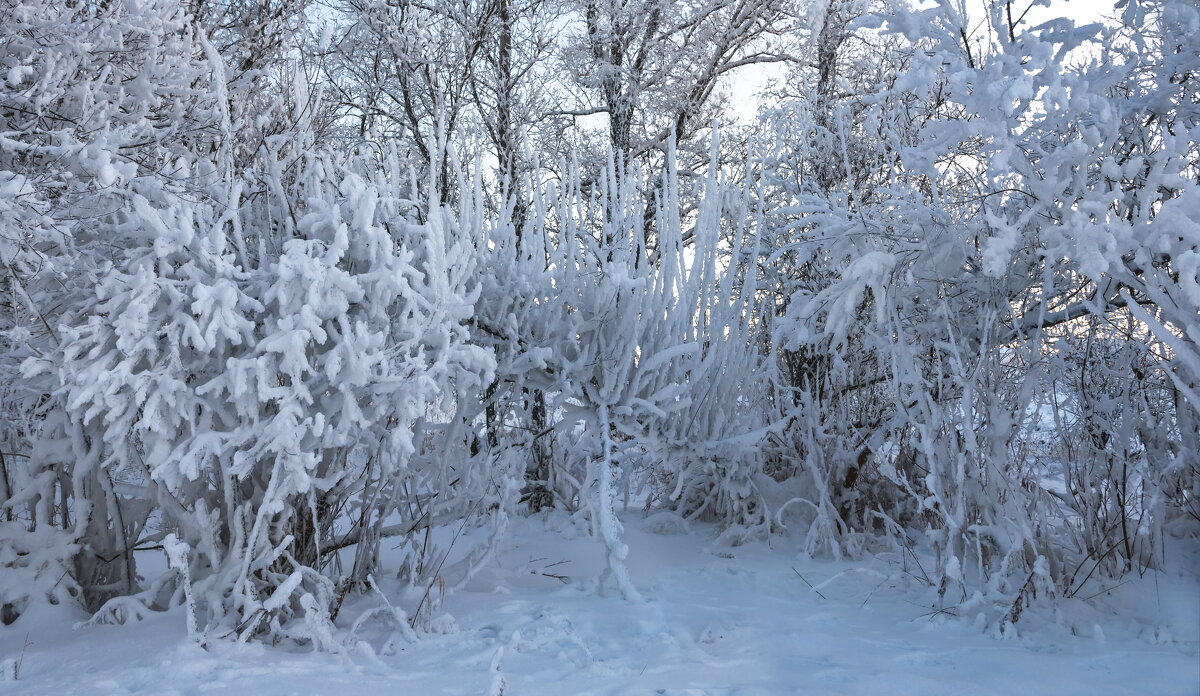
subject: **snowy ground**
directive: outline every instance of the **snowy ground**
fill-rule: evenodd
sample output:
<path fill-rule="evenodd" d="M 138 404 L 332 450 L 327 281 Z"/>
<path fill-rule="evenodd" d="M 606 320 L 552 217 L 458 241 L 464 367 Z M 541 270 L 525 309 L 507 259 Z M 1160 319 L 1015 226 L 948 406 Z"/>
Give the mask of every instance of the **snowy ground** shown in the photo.
<path fill-rule="evenodd" d="M 387 694 L 484 694 L 504 681 L 506 694 L 838 694 L 939 696 L 1069 694 L 1200 695 L 1200 590 L 1191 572 L 1125 586 L 1087 606 L 1068 603 L 1058 617 L 1032 618 L 1016 637 L 998 638 L 964 620 L 937 613 L 921 602 L 924 595 L 881 561 L 867 566 L 800 559 L 787 550 L 755 544 L 732 548 L 713 545 L 711 530 L 702 526 L 677 534 L 651 533 L 666 526 L 626 517 L 632 575 L 648 601 L 640 605 L 597 593 L 595 578 L 602 564 L 599 546 L 561 518 L 520 520 L 497 567 L 474 580 L 474 588 L 449 595 L 439 609 L 441 633 L 423 635 L 415 642 L 392 636 L 380 626 L 364 628 L 362 641 L 341 656 L 217 641 L 206 651 L 186 640 L 181 612 L 153 616 L 138 625 L 70 628 L 81 617 L 64 612 L 27 614 L 12 626 L 0 628 L 0 660 L 21 658 L 19 681 L 0 683 L 5 694 Z M 1138 622 L 1106 613 L 1104 602 L 1124 607 Z"/>

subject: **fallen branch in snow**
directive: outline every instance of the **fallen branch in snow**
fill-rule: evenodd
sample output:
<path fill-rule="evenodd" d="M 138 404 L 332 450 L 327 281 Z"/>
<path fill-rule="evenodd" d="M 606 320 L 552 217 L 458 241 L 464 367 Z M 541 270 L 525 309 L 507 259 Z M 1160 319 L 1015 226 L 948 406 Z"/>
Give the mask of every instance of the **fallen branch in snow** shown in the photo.
<path fill-rule="evenodd" d="M 827 599 L 824 595 L 805 578 L 793 565 L 792 569 L 799 578 L 814 591 L 817 595 L 823 599 Z"/>

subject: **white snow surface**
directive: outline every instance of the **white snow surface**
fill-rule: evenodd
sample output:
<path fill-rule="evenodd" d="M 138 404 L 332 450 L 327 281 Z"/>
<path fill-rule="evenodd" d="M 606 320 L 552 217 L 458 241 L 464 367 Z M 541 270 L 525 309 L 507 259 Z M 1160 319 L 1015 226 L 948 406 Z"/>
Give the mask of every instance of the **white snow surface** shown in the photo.
<path fill-rule="evenodd" d="M 795 556 L 785 539 L 734 547 L 716 545 L 711 527 L 625 513 L 630 575 L 646 601 L 630 602 L 596 580 L 603 568 L 603 548 L 563 515 L 519 519 L 497 563 L 462 591 L 447 595 L 415 641 L 377 621 L 364 624 L 354 640 L 348 632 L 356 617 L 381 603 L 377 597 L 362 597 L 347 605 L 337 621 L 347 645 L 341 654 L 315 653 L 308 648 L 236 643 L 211 636 L 206 649 L 187 639 L 182 608 L 123 626 L 73 627 L 83 616 L 65 608 L 33 610 L 0 631 L 0 662 L 19 660 L 19 680 L 0 683 L 0 694 L 56 694 L 254 694 L 258 696 L 301 694 L 637 694 L 700 695 L 809 694 L 957 696 L 1013 694 L 1179 696 L 1200 695 L 1200 592 L 1192 566 L 1122 586 L 1087 603 L 1070 599 L 1039 615 L 1027 610 L 1016 631 L 1004 635 L 931 608 L 927 591 L 886 560 L 834 562 Z M 394 579 L 378 583 L 394 605 L 412 611 L 420 597 L 402 591 Z"/>

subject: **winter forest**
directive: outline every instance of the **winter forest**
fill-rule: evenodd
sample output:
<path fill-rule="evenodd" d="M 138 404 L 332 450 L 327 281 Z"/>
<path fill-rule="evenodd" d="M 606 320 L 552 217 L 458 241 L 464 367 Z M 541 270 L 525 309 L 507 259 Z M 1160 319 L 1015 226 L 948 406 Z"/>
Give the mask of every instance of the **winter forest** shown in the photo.
<path fill-rule="evenodd" d="M 1200 694 L 1200 6 L 1189 0 L 373 0 L 0 0 L 0 690 L 7 693 L 816 694 Z"/>

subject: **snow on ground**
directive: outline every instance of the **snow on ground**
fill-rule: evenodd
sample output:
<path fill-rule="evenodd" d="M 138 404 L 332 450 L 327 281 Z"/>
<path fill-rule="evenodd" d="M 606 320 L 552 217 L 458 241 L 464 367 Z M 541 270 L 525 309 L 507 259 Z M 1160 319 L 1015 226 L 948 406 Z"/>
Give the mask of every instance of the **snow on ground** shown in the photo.
<path fill-rule="evenodd" d="M 917 585 L 883 563 L 838 563 L 797 558 L 793 552 L 759 543 L 736 547 L 714 546 L 712 530 L 699 525 L 687 530 L 631 514 L 626 519 L 631 574 L 648 601 L 635 605 L 597 587 L 603 557 L 598 544 L 562 517 L 519 520 L 499 562 L 462 591 L 448 595 L 433 616 L 440 633 L 426 633 L 413 643 L 379 623 L 365 625 L 359 642 L 340 655 L 310 653 L 302 649 L 213 641 L 207 651 L 187 640 L 180 611 L 154 615 L 137 625 L 71 628 L 82 617 L 64 610 L 32 612 L 0 631 L 0 659 L 21 659 L 19 681 L 0 683 L 0 694 L 37 694 L 337 694 L 622 694 L 835 694 L 948 696 L 1053 694 L 1194 696 L 1200 693 L 1200 590 L 1192 573 L 1124 586 L 1090 604 L 1065 602 L 1057 617 L 1022 621 L 1018 636 L 997 637 L 963 619 L 932 611 Z M 365 597 L 342 612 L 346 624 L 377 600 Z M 1106 613 L 1104 600 L 1134 613 L 1138 622 Z M 383 588 L 405 607 L 415 606 L 415 597 L 400 598 L 396 584 Z"/>

